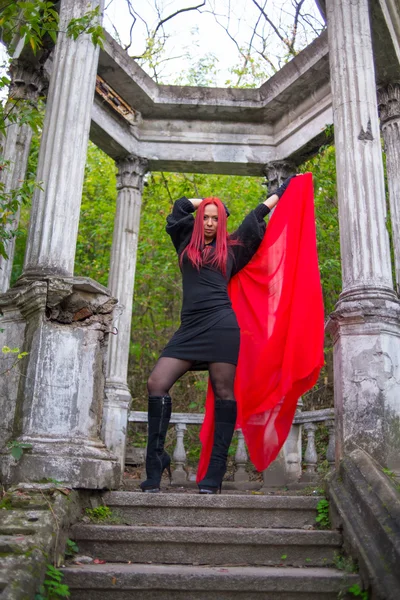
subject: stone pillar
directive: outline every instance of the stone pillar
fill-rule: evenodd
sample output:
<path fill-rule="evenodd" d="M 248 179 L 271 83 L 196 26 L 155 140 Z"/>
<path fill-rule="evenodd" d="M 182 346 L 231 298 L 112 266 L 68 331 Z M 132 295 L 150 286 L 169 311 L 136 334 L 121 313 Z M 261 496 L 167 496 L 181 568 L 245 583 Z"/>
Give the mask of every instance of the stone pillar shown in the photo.
<path fill-rule="evenodd" d="M 400 413 L 400 316 L 399 303 L 393 288 L 388 234 L 385 227 L 386 211 L 382 153 L 380 138 L 368 0 L 326 0 L 336 152 L 343 289 L 329 325 L 334 342 L 335 404 L 337 431 L 336 457 L 338 461 L 356 446 L 364 449 L 384 466 L 392 466 L 399 461 L 400 439 L 398 428 Z"/>
<path fill-rule="evenodd" d="M 43 182 L 43 190 L 36 189 L 33 200 L 23 274 L 32 278 L 49 275 L 68 276 L 73 274 L 83 181 L 99 51 L 99 47 L 93 45 L 90 35 L 84 34 L 73 40 L 64 33 L 71 19 L 80 17 L 97 6 L 103 7 L 103 0 L 61 0 L 59 34 L 56 46 L 49 89 L 46 113 L 39 155 L 37 182 Z"/>
<path fill-rule="evenodd" d="M 0 333 L 0 346 L 12 343 L 28 353 L 18 367 L 21 375 L 10 393 L 6 417 L 8 426 L 7 437 L 29 447 L 18 461 L 14 460 L 4 447 L 7 439 L 0 440 L 1 475 L 8 484 L 23 481 L 36 481 L 51 478 L 79 488 L 114 488 L 120 482 L 120 465 L 107 449 L 100 438 L 105 381 L 105 355 L 107 339 L 112 326 L 113 309 L 116 302 L 107 289 L 88 278 L 72 276 L 85 161 L 99 49 L 93 45 L 89 35 L 83 34 L 74 40 L 65 36 L 66 25 L 73 18 L 79 17 L 99 4 L 99 0 L 62 0 L 60 10 L 60 32 L 55 51 L 40 153 L 37 179 L 42 182 L 43 190 L 34 194 L 24 273 L 15 286 L 0 296 L 0 311 L 10 316 L 10 326 Z"/>
<path fill-rule="evenodd" d="M 400 294 L 400 81 L 379 89 L 378 93 L 378 97 L 381 126 L 384 141 L 386 156 L 387 178 L 388 182 L 393 244 L 397 289 L 398 294 Z"/>
<path fill-rule="evenodd" d="M 17 122 L 8 122 L 5 137 L 2 144 L 2 160 L 10 164 L 0 172 L 0 179 L 4 186 L 4 192 L 18 189 L 25 178 L 32 135 L 32 130 L 29 124 Z M 26 102 L 35 105 L 45 85 L 45 80 L 42 74 L 27 63 L 21 60 L 14 60 L 10 66 L 11 81 L 9 100 L 5 110 L 6 114 L 11 107 L 14 114 L 18 114 L 21 105 L 17 101 Z M 10 283 L 15 247 L 15 236 L 7 242 L 6 250 L 8 258 L 0 257 L 0 293 L 6 292 L 9 287 Z M 19 209 L 13 216 L 13 222 L 7 225 L 8 231 L 17 230 L 19 219 Z"/>
<path fill-rule="evenodd" d="M 118 161 L 118 169 L 117 184 L 118 194 L 114 229 L 110 271 L 108 284 L 112 293 L 118 300 L 120 306 L 115 323 L 116 335 L 110 336 L 107 365 L 107 375 L 103 419 L 102 436 L 106 445 L 118 458 L 122 468 L 124 467 L 128 410 L 129 412 L 131 397 L 127 382 L 128 361 L 131 332 L 132 305 L 142 196 L 143 178 L 147 168 L 147 161 L 133 155 Z"/>
<path fill-rule="evenodd" d="M 279 161 L 275 161 L 268 163 L 264 166 L 264 173 L 266 177 L 266 184 L 268 187 L 268 195 L 271 195 L 281 184 L 288 177 L 296 173 L 296 167 L 294 163 L 288 160 L 283 160 Z"/>

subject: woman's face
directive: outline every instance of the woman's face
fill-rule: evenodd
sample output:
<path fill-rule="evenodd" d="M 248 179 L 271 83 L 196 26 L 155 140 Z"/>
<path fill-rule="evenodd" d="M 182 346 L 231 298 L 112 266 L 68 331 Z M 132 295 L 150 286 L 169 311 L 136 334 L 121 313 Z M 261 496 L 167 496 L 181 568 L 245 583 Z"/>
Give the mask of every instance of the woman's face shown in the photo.
<path fill-rule="evenodd" d="M 204 213 L 204 238 L 206 244 L 212 242 L 216 235 L 218 224 L 218 211 L 217 206 L 213 204 L 210 204 L 206 206 Z"/>

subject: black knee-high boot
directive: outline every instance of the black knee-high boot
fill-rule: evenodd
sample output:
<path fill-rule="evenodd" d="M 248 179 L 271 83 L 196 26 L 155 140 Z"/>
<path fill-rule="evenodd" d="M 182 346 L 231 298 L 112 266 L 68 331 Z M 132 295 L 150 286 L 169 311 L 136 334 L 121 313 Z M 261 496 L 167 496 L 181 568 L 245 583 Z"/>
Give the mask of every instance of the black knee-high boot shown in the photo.
<path fill-rule="evenodd" d="M 159 492 L 162 473 L 167 468 L 171 478 L 170 463 L 171 461 L 169 456 L 164 450 L 164 445 L 169 422 L 171 414 L 172 403 L 169 394 L 164 396 L 149 396 L 148 405 L 148 439 L 146 455 L 146 472 L 147 478 L 140 486 L 143 492 Z"/>
<path fill-rule="evenodd" d="M 215 399 L 215 420 L 214 441 L 209 466 L 205 477 L 198 485 L 200 494 L 216 494 L 221 488 L 222 480 L 226 471 L 226 466 L 229 447 L 233 436 L 237 415 L 237 403 L 233 400 L 227 400 Z"/>

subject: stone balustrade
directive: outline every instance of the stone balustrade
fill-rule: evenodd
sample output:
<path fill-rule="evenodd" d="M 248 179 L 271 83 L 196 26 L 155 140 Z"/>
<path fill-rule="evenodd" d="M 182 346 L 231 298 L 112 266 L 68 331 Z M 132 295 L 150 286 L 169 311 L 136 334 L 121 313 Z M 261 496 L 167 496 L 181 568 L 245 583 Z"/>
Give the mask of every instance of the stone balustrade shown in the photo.
<path fill-rule="evenodd" d="M 292 447 L 290 453 L 281 453 L 285 461 L 302 465 L 301 474 L 295 482 L 291 476 L 286 483 L 303 486 L 315 483 L 318 479 L 318 457 L 315 438 L 317 427 L 322 423 L 328 431 L 328 441 L 325 453 L 326 468 L 333 469 L 335 460 L 335 430 L 334 409 L 321 409 L 321 410 L 297 412 L 292 426 L 292 430 L 300 431 L 300 441 L 302 429 L 306 432 L 307 441 L 303 458 L 302 446 L 301 442 L 297 446 L 298 455 L 294 456 Z M 174 465 L 172 472 L 172 484 L 184 486 L 188 484 L 187 459 L 185 444 L 185 433 L 190 426 L 203 424 L 204 415 L 199 413 L 172 413 L 170 423 L 175 428 L 176 442 L 172 457 Z M 250 481 L 250 474 L 246 468 L 249 461 L 246 446 L 242 432 L 239 428 L 235 433 L 237 437 L 237 446 L 234 458 L 235 468 L 233 482 L 226 482 L 234 489 L 258 489 L 263 485 L 261 481 Z M 126 464 L 144 464 L 145 448 L 128 448 Z M 143 411 L 130 411 L 129 416 L 129 423 L 147 423 L 147 413 Z M 285 472 L 291 473 L 290 465 L 286 465 Z M 266 482 L 264 477 L 264 487 L 269 487 Z"/>

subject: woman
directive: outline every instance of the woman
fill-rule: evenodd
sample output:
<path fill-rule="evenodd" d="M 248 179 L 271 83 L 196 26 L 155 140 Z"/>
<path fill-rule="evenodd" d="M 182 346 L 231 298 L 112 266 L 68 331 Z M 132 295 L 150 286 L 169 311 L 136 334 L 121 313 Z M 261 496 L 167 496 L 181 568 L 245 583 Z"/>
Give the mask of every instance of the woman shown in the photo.
<path fill-rule="evenodd" d="M 162 473 L 166 469 L 170 472 L 170 458 L 164 450 L 164 443 L 171 413 L 171 399 L 169 391 L 173 384 L 188 371 L 208 369 L 211 383 L 215 396 L 215 419 L 214 442 L 208 469 L 206 475 L 198 484 L 200 494 L 215 494 L 220 488 L 226 469 L 227 456 L 236 423 L 237 409 L 234 394 L 234 382 L 240 342 L 240 330 L 227 293 L 227 285 L 230 279 L 251 260 L 262 241 L 266 228 L 265 217 L 277 203 L 289 184 L 290 176 L 272 196 L 256 207 L 244 220 L 236 232 L 231 235 L 227 234 L 226 223 L 229 213 L 219 198 L 192 199 L 182 198 L 175 202 L 172 212 L 167 218 L 166 231 L 170 236 L 178 254 L 183 283 L 183 302 L 180 327 L 164 349 L 151 374 L 147 384 L 149 396 L 148 409 L 148 439 L 146 461 L 147 479 L 140 485 L 143 492 L 159 492 Z M 197 210 L 196 220 L 192 213 Z"/>

